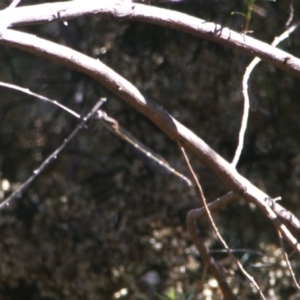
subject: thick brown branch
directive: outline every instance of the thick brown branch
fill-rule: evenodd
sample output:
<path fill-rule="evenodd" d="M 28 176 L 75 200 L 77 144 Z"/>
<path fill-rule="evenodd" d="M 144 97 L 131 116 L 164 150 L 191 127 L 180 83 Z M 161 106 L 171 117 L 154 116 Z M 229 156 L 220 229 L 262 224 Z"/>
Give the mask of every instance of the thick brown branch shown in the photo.
<path fill-rule="evenodd" d="M 200 138 L 170 115 L 161 107 L 144 97 L 135 86 L 101 62 L 71 49 L 37 37 L 32 35 L 12 30 L 5 30 L 0 37 L 0 44 L 15 47 L 73 68 L 90 76 L 102 84 L 152 121 L 170 137 L 174 140 L 178 140 L 185 148 L 190 150 L 209 168 L 234 192 L 248 201 L 255 203 L 282 233 L 289 243 L 296 251 L 300 253 L 300 246 L 295 238 L 286 227 L 280 221 L 274 212 L 265 200 L 271 198 L 260 190 L 239 174 L 235 168 L 221 157 Z"/>

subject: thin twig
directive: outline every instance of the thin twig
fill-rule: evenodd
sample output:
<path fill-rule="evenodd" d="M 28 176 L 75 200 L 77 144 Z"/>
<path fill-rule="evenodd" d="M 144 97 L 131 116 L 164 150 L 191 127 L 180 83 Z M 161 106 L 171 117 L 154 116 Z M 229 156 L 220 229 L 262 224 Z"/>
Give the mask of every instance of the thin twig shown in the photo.
<path fill-rule="evenodd" d="M 239 268 L 242 272 L 244 274 L 257 290 L 259 292 L 261 299 L 266 299 L 263 294 L 262 291 L 258 285 L 253 277 L 244 269 L 242 265 L 239 261 L 232 253 L 230 249 L 227 245 L 225 241 L 222 237 L 212 217 L 208 207 L 206 201 L 202 188 L 198 179 L 194 171 L 186 154 L 185 150 L 178 141 L 178 145 L 184 158 L 190 172 L 193 178 L 196 185 L 199 196 L 204 207 L 211 224 L 220 242 L 222 243 L 223 247 L 227 250 L 228 254 L 238 266 Z"/>
<path fill-rule="evenodd" d="M 300 292 L 300 287 L 297 281 L 294 273 L 290 262 L 287 254 L 284 247 L 283 238 L 281 233 L 278 229 L 277 232 L 278 236 L 282 251 L 283 258 L 284 258 L 287 264 L 287 266 L 291 275 L 293 282 L 296 287 Z"/>
<path fill-rule="evenodd" d="M 72 132 L 63 142 L 51 155 L 47 157 L 44 161 L 39 167 L 38 169 L 34 170 L 32 176 L 31 176 L 14 192 L 5 200 L 1 203 L 0 204 L 0 209 L 1 209 L 6 206 L 9 206 L 10 202 L 17 197 L 20 197 L 22 192 L 29 186 L 46 167 L 49 163 L 56 159 L 59 154 L 79 131 L 81 129 L 82 129 L 87 122 L 96 112 L 104 102 L 106 100 L 105 98 L 101 98 L 87 115 L 82 120 L 76 127 Z"/>
<path fill-rule="evenodd" d="M 199 252 L 204 264 L 204 268 L 203 273 L 206 272 L 206 266 L 217 281 L 220 288 L 223 294 L 224 300 L 236 300 L 238 299 L 228 284 L 226 280 L 226 276 L 223 269 L 218 262 L 214 259 L 205 245 L 204 241 L 203 241 L 195 222 L 196 219 L 193 218 L 188 214 L 186 219 L 187 227 L 193 242 Z M 201 284 L 197 287 L 204 287 Z"/>
<path fill-rule="evenodd" d="M 254 68 L 254 67 L 262 60 L 256 57 L 252 61 L 246 69 L 245 73 L 243 77 L 243 83 L 242 81 L 244 100 L 244 108 L 243 113 L 240 130 L 239 133 L 238 144 L 232 163 L 232 164 L 235 168 L 239 160 L 243 149 L 244 143 L 244 138 L 247 127 L 249 112 L 250 104 L 248 90 L 248 80 L 250 75 Z"/>
<path fill-rule="evenodd" d="M 0 86 L 15 90 L 26 94 L 34 97 L 38 99 L 43 101 L 48 102 L 60 108 L 79 119 L 80 119 L 80 115 L 75 112 L 67 107 L 61 104 L 55 100 L 52 100 L 46 97 L 36 93 L 32 92 L 27 88 L 23 88 L 19 86 L 12 84 L 1 82 L 0 81 Z"/>
<path fill-rule="evenodd" d="M 231 253 L 248 253 L 256 255 L 262 256 L 262 253 L 258 251 L 256 251 L 249 249 L 230 249 Z M 223 249 L 218 249 L 220 250 L 210 250 L 210 253 L 227 253 L 227 251 Z"/>
<path fill-rule="evenodd" d="M 260 58 L 256 57 L 255 57 L 247 67 L 243 77 L 242 85 L 242 89 L 244 98 L 244 106 L 243 113 L 239 135 L 238 140 L 238 144 L 232 163 L 232 164 L 235 168 L 239 160 L 243 149 L 245 133 L 246 132 L 249 114 L 250 103 L 248 89 L 248 82 L 251 74 L 255 67 L 261 60 Z M 288 38 L 291 33 L 295 30 L 296 30 L 299 25 L 299 21 L 297 24 L 295 24 L 282 33 L 279 37 L 275 37 L 274 42 L 273 40 L 272 46 L 276 47 L 279 43 Z"/>
<path fill-rule="evenodd" d="M 291 26 L 290 25 L 294 18 L 294 8 L 293 1 L 295 0 L 290 0 L 289 11 L 289 16 L 285 24 L 285 27 Z"/>
<path fill-rule="evenodd" d="M 280 43 L 286 39 L 299 27 L 300 23 L 300 22 L 298 22 L 296 23 L 283 32 L 279 37 L 275 37 L 275 38 L 272 43 L 271 45 L 275 47 Z"/>
<path fill-rule="evenodd" d="M 226 276 L 223 270 L 219 264 L 212 256 L 210 252 L 205 245 L 204 241 L 203 241 L 195 222 L 198 218 L 200 212 L 203 216 L 207 214 L 203 208 L 202 211 L 198 210 L 192 210 L 188 212 L 186 219 L 187 224 L 187 228 L 191 236 L 193 242 L 199 252 L 204 264 L 204 268 L 201 279 L 198 285 L 197 290 L 197 294 L 199 294 L 203 285 L 202 281 L 206 272 L 207 267 L 217 281 L 222 292 L 225 300 L 236 300 L 237 298 L 228 284 L 226 280 Z M 226 203 L 230 203 L 236 199 L 234 193 L 229 193 L 224 196 L 220 198 L 213 202 L 212 209 L 216 209 Z"/>
<path fill-rule="evenodd" d="M 214 212 L 220 210 L 221 208 L 226 206 L 238 199 L 239 197 L 238 195 L 232 192 L 230 192 L 218 198 L 214 201 L 207 204 L 208 208 L 209 208 L 210 212 Z M 200 218 L 206 215 L 205 208 L 203 207 L 199 208 L 197 208 L 190 211 L 189 212 L 190 216 L 196 219 L 199 218 Z"/>
<path fill-rule="evenodd" d="M 300 234 L 298 233 L 300 226 L 300 220 L 296 216 L 276 202 L 271 198 L 266 198 L 265 201 L 271 208 L 289 228 L 292 228 L 297 236 L 300 238 Z M 219 210 L 223 207 L 228 205 L 238 199 L 240 196 L 232 192 L 226 194 L 207 204 L 210 212 L 214 212 Z M 202 208 L 198 208 L 191 210 L 188 214 L 193 218 L 200 218 L 206 215 L 204 207 L 200 207 Z"/>

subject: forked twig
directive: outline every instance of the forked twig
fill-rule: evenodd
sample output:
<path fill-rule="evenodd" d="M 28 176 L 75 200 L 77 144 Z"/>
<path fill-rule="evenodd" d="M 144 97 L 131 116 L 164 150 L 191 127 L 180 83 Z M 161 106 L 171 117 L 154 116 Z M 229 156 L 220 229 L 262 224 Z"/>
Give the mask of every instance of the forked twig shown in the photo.
<path fill-rule="evenodd" d="M 288 27 L 290 25 L 294 18 L 294 5 L 293 0 L 290 0 L 289 11 L 289 15 L 287 20 L 285 24 L 285 27 Z"/>
<path fill-rule="evenodd" d="M 266 299 L 263 294 L 262 291 L 258 285 L 253 277 L 244 269 L 242 265 L 239 261 L 232 253 L 230 249 L 227 245 L 225 241 L 222 237 L 212 217 L 208 207 L 206 201 L 202 188 L 196 175 L 192 167 L 186 154 L 185 150 L 181 145 L 179 141 L 178 140 L 178 145 L 184 158 L 186 163 L 195 183 L 199 196 L 204 207 L 211 224 L 219 240 L 222 244 L 223 246 L 226 250 L 228 254 L 238 266 L 239 268 L 242 272 L 244 274 L 257 290 L 259 292 L 261 299 Z"/>

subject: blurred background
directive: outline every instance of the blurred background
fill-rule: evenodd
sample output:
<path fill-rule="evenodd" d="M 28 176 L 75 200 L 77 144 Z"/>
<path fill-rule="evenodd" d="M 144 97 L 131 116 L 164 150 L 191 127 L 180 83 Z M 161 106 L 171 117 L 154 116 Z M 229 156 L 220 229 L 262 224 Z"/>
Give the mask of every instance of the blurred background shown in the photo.
<path fill-rule="evenodd" d="M 0 213 L 1 254 L 0 275 L 0 299 L 191 299 L 203 272 L 202 261 L 191 241 L 185 225 L 187 211 L 201 206 L 195 189 L 187 186 L 177 178 L 144 161 L 124 142 L 103 127 L 96 131 L 88 128 L 81 131 L 62 153 L 23 194 Z M 243 73 L 252 58 L 234 49 L 172 30 L 152 25 L 133 22 L 117 22 L 100 18 L 82 18 L 65 24 L 57 22 L 35 26 L 28 26 L 19 29 L 72 48 L 100 60 L 138 87 L 143 94 L 155 101 L 186 126 L 192 130 L 228 161 L 232 160 L 235 151 L 243 106 L 241 87 Z M 298 200 L 300 192 L 299 79 L 263 62 L 252 73 L 250 83 L 251 111 L 244 149 L 238 168 L 239 172 L 272 197 L 282 196 L 281 204 L 299 216 Z M 188 175 L 188 171 L 176 145 L 149 121 L 102 86 L 85 75 L 52 62 L 18 50 L 0 46 L 0 81 L 12 83 L 56 100 L 82 115 L 86 114 L 100 97 L 108 97 L 104 109 L 135 137 L 163 157 L 177 170 Z M 78 120 L 56 107 L 15 91 L 0 87 L 0 201 L 4 199 L 24 182 L 49 154 L 55 150 L 78 124 Z M 244 249 L 236 254 L 247 269 L 255 277 L 268 299 L 299 299 L 283 262 L 276 232 L 268 220 L 254 207 L 241 200 L 214 214 L 217 225 L 231 249 Z M 247 12 L 246 3 L 238 0 L 187 0 L 182 2 L 151 4 L 189 14 L 208 21 L 214 21 L 241 33 L 244 23 L 244 18 L 231 12 Z M 285 30 L 290 14 L 290 5 L 294 8 L 294 22 L 299 20 L 300 5 L 297 1 L 281 0 L 274 2 L 257 0 L 250 24 L 251 36 L 268 43 Z M 257 294 L 224 253 L 207 220 L 200 219 L 198 225 L 208 247 L 227 270 L 228 281 L 241 299 L 258 299 Z M 227 188 L 206 168 L 190 154 L 191 161 L 203 186 L 207 200 L 211 201 L 227 192 Z M 300 56 L 299 30 L 278 46 L 296 56 Z M 220 293 L 214 279 L 207 273 L 203 299 L 221 299 Z M 291 258 L 295 272 L 299 277 L 299 261 L 296 256 Z M 21 6 L 44 2 L 23 0 Z M 1 9 L 10 3 L 1 0 Z"/>

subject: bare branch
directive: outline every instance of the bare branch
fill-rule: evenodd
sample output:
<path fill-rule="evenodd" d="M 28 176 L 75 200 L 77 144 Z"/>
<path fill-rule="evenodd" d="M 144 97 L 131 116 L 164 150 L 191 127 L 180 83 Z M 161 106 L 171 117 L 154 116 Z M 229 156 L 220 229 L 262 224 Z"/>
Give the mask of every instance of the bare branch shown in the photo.
<path fill-rule="evenodd" d="M 283 32 L 280 36 L 276 37 L 275 38 L 273 42 L 272 41 L 272 46 L 276 47 L 279 43 L 288 38 L 290 35 L 291 34 L 299 27 L 300 23 L 300 22 L 298 22 L 296 23 Z"/>
<path fill-rule="evenodd" d="M 279 204 L 270 198 L 265 200 L 267 203 L 287 226 L 291 229 L 294 234 L 300 239 L 299 228 L 300 230 L 300 222 L 298 218 L 293 214 L 289 211 L 284 208 Z M 211 212 L 217 211 L 233 202 L 239 198 L 240 196 L 232 192 L 230 192 L 212 202 L 208 203 L 208 207 Z M 188 212 L 191 217 L 196 219 L 202 217 L 206 215 L 204 208 L 200 208 L 194 209 Z"/>
<path fill-rule="evenodd" d="M 228 205 L 233 202 L 239 198 L 240 197 L 232 192 L 230 192 L 212 202 L 207 204 L 208 208 L 209 208 L 210 212 L 215 212 Z M 197 219 L 206 215 L 206 213 L 204 207 L 200 207 L 202 208 L 197 208 L 190 211 L 188 213 L 192 218 Z"/>
<path fill-rule="evenodd" d="M 201 139 L 191 131 L 166 112 L 162 107 L 144 97 L 137 88 L 124 78 L 101 62 L 71 49 L 29 34 L 8 29 L 4 31 L 0 37 L 0 44 L 15 47 L 73 68 L 92 77 L 121 98 L 127 103 L 143 114 L 168 135 L 171 139 L 180 141 L 183 146 L 191 151 L 226 184 L 229 188 L 244 199 L 257 205 L 263 212 L 283 234 L 291 246 L 300 254 L 300 245 L 297 240 L 286 227 L 278 218 L 270 206 L 264 201 L 271 198 L 238 173 L 234 167 L 220 156 Z"/>
<path fill-rule="evenodd" d="M 112 0 L 108 1 L 85 1 L 83 6 L 81 1 L 71 1 L 51 3 L 28 6 L 19 7 L 11 11 L 0 11 L 0 18 L 8 21 L 10 27 L 52 22 L 53 21 L 63 21 L 85 16 L 102 16 L 115 19 L 145 22 L 174 29 L 232 47 L 248 54 L 252 56 L 256 56 L 273 65 L 297 76 L 300 76 L 300 59 L 297 58 L 290 54 L 251 37 L 241 34 L 215 23 L 189 16 L 189 15 L 166 9 L 140 4 L 136 4 L 120 0 Z"/>
<path fill-rule="evenodd" d="M 213 219 L 209 209 L 207 205 L 207 202 L 203 192 L 203 190 L 199 181 L 194 171 L 186 154 L 185 150 L 178 141 L 178 145 L 184 158 L 190 172 L 194 181 L 201 201 L 205 210 L 206 214 L 208 217 L 215 233 L 217 237 L 223 246 L 226 250 L 228 254 L 231 258 L 237 265 L 241 271 L 248 279 L 253 285 L 259 293 L 261 298 L 261 299 L 265 299 L 265 297 L 261 289 L 258 285 L 253 277 L 247 272 L 239 261 L 233 254 L 228 246 L 226 242 L 221 235 Z"/>

